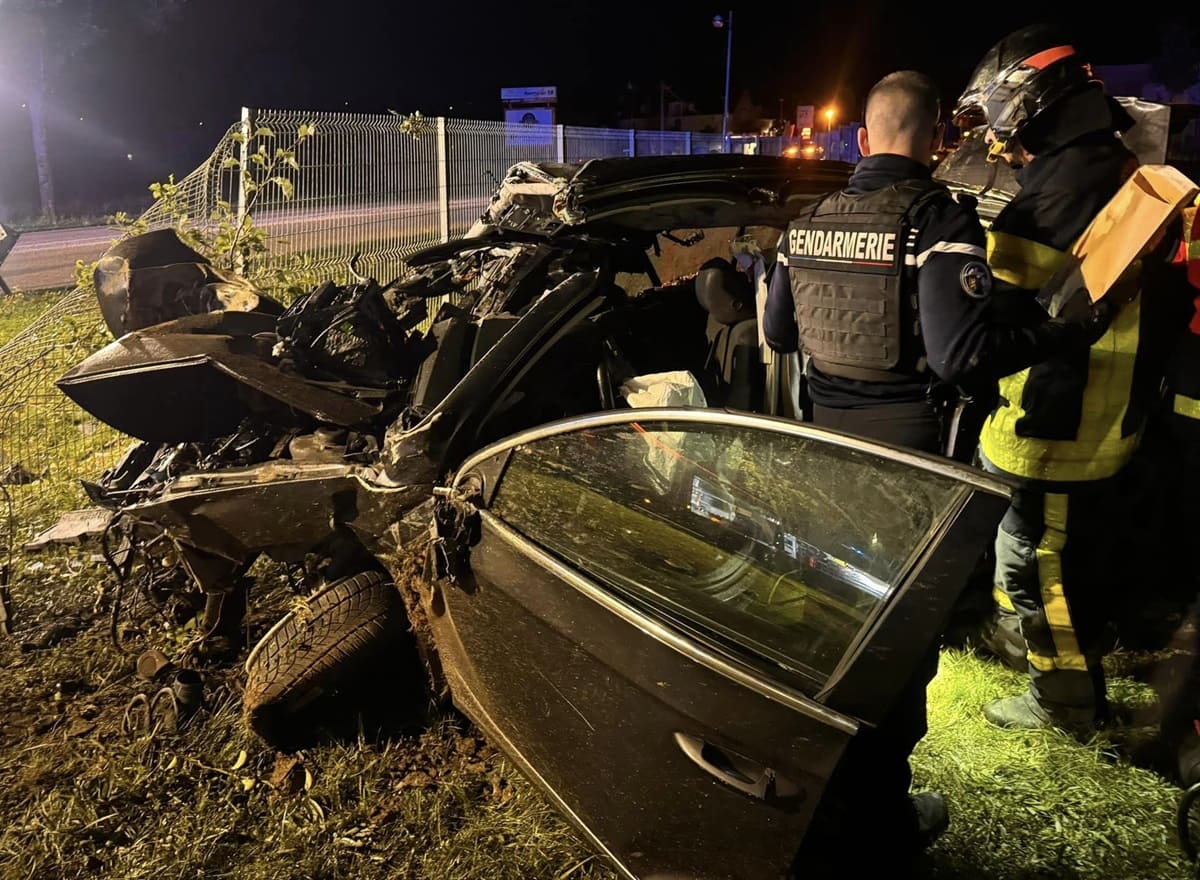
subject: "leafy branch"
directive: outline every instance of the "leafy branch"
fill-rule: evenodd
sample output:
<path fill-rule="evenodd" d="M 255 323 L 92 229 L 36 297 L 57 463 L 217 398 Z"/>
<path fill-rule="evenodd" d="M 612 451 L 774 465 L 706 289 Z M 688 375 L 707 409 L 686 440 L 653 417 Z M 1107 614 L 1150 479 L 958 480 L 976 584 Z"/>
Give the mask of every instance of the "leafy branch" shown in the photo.
<path fill-rule="evenodd" d="M 250 135 L 237 131 L 228 134 L 227 153 L 220 161 L 219 169 L 235 174 L 234 181 L 245 198 L 242 212 L 228 200 L 218 199 L 207 218 L 196 218 L 189 210 L 189 192 L 186 181 L 176 182 L 174 175 L 148 186 L 154 200 L 150 209 L 138 218 L 120 212 L 109 218 L 124 237 L 146 233 L 152 217 L 157 228 L 165 223 L 175 230 L 182 241 L 209 260 L 216 268 L 241 274 L 258 287 L 293 296 L 318 282 L 309 257 L 297 255 L 282 266 L 277 259 L 269 269 L 262 257 L 269 251 L 266 231 L 254 222 L 253 213 L 264 192 L 276 190 L 287 200 L 295 195 L 294 173 L 301 168 L 297 155 L 299 148 L 316 134 L 315 124 L 300 124 L 293 142 L 278 146 L 276 132 L 261 125 Z M 76 263 L 76 283 L 82 287 L 91 287 L 95 263 Z M 242 155 L 228 155 L 229 150 L 235 150 Z"/>

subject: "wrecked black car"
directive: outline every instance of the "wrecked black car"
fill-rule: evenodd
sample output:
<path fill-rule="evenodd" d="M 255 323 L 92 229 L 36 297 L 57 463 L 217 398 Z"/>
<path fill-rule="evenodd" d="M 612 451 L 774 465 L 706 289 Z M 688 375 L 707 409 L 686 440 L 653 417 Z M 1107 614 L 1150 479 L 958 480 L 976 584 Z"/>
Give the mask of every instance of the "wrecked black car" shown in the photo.
<path fill-rule="evenodd" d="M 463 710 L 628 877 L 765 877 L 785 871 L 822 801 L 822 793 L 856 731 L 878 721 L 940 630 L 1006 507 L 1009 486 L 976 470 L 798 423 L 798 361 L 768 352 L 755 319 L 779 235 L 801 204 L 844 183 L 851 167 L 752 155 L 595 160 L 580 167 L 525 163 L 513 167 L 481 219 L 466 237 L 414 254 L 396 281 L 322 285 L 286 308 L 189 267 L 139 292 L 139 267 L 160 271 L 163 262 L 128 242 L 105 314 L 119 338 L 59 379 L 59 388 L 88 411 L 141 442 L 87 490 L 104 517 L 105 552 L 119 578 L 143 571 L 142 589 L 202 619 L 194 651 L 237 652 L 248 568 L 263 554 L 290 567 L 308 600 L 253 646 L 246 661 L 245 718 L 260 735 L 287 749 L 340 677 L 370 669 L 382 644 L 405 642 L 430 694 Z"/>

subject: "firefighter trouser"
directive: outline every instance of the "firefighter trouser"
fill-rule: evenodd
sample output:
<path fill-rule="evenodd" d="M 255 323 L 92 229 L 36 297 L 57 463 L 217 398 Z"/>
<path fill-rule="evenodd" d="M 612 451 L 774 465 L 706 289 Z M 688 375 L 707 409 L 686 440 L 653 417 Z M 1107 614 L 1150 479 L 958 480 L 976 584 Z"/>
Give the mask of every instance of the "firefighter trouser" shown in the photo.
<path fill-rule="evenodd" d="M 1200 586 L 1200 567 L 1194 554 L 1186 550 L 1194 539 L 1200 519 L 1200 411 L 1187 410 L 1188 414 L 1181 413 L 1177 402 L 1176 412 L 1171 414 L 1170 428 L 1174 445 L 1173 450 L 1178 469 L 1171 482 L 1172 490 L 1169 502 L 1171 522 L 1173 526 L 1173 545 L 1167 550 L 1176 554 L 1176 560 L 1181 566 L 1180 574 L 1189 578 L 1193 585 Z"/>
<path fill-rule="evenodd" d="M 1098 716 L 1106 713 L 1105 684 L 1101 665 L 1108 605 L 1111 550 L 1120 533 L 1115 523 L 1120 509 L 1115 479 L 1062 485 L 1063 491 L 1046 491 L 1043 484 L 1018 488 L 1002 521 L 995 544 L 997 603 L 1016 613 L 1027 650 L 1031 689 L 1038 701 L 1047 711 L 1090 712 Z"/>

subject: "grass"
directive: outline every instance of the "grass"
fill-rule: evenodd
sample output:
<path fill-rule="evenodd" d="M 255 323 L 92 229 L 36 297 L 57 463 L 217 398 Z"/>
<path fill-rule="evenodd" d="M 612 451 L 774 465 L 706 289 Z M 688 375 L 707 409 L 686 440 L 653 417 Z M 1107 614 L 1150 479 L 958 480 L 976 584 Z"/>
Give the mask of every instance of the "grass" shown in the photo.
<path fill-rule="evenodd" d="M 106 213 L 80 213 L 57 216 L 53 218 L 43 215 L 36 215 L 4 219 L 5 225 L 19 232 L 32 232 L 49 230 L 112 225 L 114 211 Z M 123 208 L 124 212 L 135 216 L 148 208 L 148 198 L 138 200 L 136 204 L 132 201 Z"/>
<path fill-rule="evenodd" d="M 109 575 L 86 548 L 36 556 L 16 553 L 11 588 L 17 631 L 0 648 L 0 880 L 101 877 L 155 880 L 200 876 L 280 880 L 300 878 L 471 880 L 612 880 L 615 876 L 533 788 L 464 721 L 454 715 L 440 715 L 422 729 L 343 737 L 287 759 L 249 735 L 240 720 L 241 667 L 206 669 L 206 706 L 182 732 L 132 736 L 121 732 L 122 709 L 132 695 L 151 686 L 134 675 L 132 659 L 108 639 Z M 1081 743 L 1060 734 L 993 730 L 980 716 L 984 703 L 1024 688 L 1024 677 L 967 652 L 946 651 L 930 691 L 929 731 L 913 757 L 917 786 L 945 791 L 952 811 L 952 826 L 930 853 L 926 874 L 935 880 L 1180 880 L 1191 872 L 1172 835 L 1178 788 L 1139 759 L 1136 744 L 1153 730 Z M 1143 683 L 1156 658 L 1117 654 L 1109 658 L 1110 692 L 1118 704 L 1152 718 L 1156 694 Z M 278 570 L 261 567 L 249 621 L 253 637 L 262 634 L 292 601 Z M 0 301 L 0 341 L 51 303 L 39 296 Z M 139 618 L 147 642 L 170 650 L 182 634 L 153 615 Z M 99 473 L 74 451 L 54 452 L 63 467 Z M 37 507 L 36 517 L 48 516 L 60 499 Z M 25 538 L 36 518 L 19 523 Z"/>
<path fill-rule="evenodd" d="M 19 616 L 16 637 L 0 641 L 0 695 L 5 701 L 0 740 L 0 878 L 122 877 L 134 880 L 171 877 L 296 878 L 539 878 L 609 880 L 613 874 L 583 847 L 565 823 L 468 724 L 454 716 L 439 717 L 422 732 L 385 738 L 351 737 L 287 757 L 275 754 L 241 726 L 238 669 L 206 670 L 206 706 L 181 732 L 127 735 L 121 731 L 122 709 L 132 694 L 152 687 L 133 674 L 132 659 L 109 642 L 106 616 L 91 609 L 104 573 L 95 563 L 67 554 L 20 558 L 12 593 Z M 260 635 L 286 605 L 289 594 L 277 572 L 263 572 L 250 624 Z M 49 625 L 62 628 L 63 641 L 42 651 L 31 647 Z M 168 649 L 169 634 L 146 617 L 140 623 Z"/>
<path fill-rule="evenodd" d="M 9 297 L 0 295 L 0 347 L 24 329 L 44 312 L 68 293 L 70 289 L 58 289 L 39 292 L 26 292 L 16 291 Z"/>
<path fill-rule="evenodd" d="M 129 736 L 120 731 L 121 710 L 133 693 L 152 688 L 133 673 L 133 656 L 118 651 L 109 640 L 106 605 L 94 606 L 108 575 L 86 550 L 17 558 L 12 593 L 18 616 L 16 636 L 0 641 L 0 816 L 0 879 L 108 876 L 133 880 L 204 876 L 282 880 L 325 877 L 371 880 L 398 877 L 444 880 L 612 880 L 615 876 L 533 788 L 464 719 L 441 714 L 423 729 L 344 737 L 298 753 L 295 768 L 244 729 L 239 715 L 240 667 L 206 669 L 206 706 L 181 733 Z M 1084 744 L 1057 733 L 1005 732 L 988 727 L 979 714 L 983 703 L 1023 688 L 1023 677 L 968 652 L 946 651 L 930 691 L 930 731 L 913 756 L 917 785 L 946 792 L 954 817 L 950 829 L 929 854 L 927 876 L 936 880 L 1023 880 L 1127 878 L 1173 880 L 1187 876 L 1188 867 L 1173 838 L 1172 823 L 1179 790 L 1166 779 L 1127 760 L 1120 744 L 1105 738 Z M 291 596 L 279 571 L 262 566 L 248 623 L 256 638 L 287 608 Z M 1146 706 L 1155 695 L 1133 678 L 1117 677 L 1111 690 L 1121 703 Z M 140 623 L 149 641 L 169 651 L 178 634 L 150 616 Z M 63 641 L 42 650 L 30 646 L 54 626 Z"/>
<path fill-rule="evenodd" d="M 1175 840 L 1174 816 L 1181 790 L 1159 774 L 1129 761 L 1127 744 L 1102 735 L 1084 744 L 1061 732 L 1019 732 L 994 729 L 981 716 L 985 702 L 1020 692 L 1026 685 L 1025 677 L 986 659 L 961 651 L 944 651 L 938 675 L 930 687 L 929 731 L 912 758 L 916 785 L 946 792 L 952 813 L 951 827 L 933 851 L 932 878 L 994 878 L 998 880 L 1125 878 L 1132 880 L 1174 880 L 1189 876 L 1187 862 Z M 1155 701 L 1155 694 L 1133 678 L 1113 677 L 1109 690 L 1114 701 L 1130 708 L 1144 708 Z M 1109 660 L 1115 672 L 1120 656 Z"/>

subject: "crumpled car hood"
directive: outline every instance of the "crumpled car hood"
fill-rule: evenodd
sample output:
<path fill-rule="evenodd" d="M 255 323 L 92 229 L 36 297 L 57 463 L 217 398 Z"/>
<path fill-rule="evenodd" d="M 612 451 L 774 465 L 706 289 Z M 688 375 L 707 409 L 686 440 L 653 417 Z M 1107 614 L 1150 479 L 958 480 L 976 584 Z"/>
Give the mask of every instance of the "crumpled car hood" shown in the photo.
<path fill-rule="evenodd" d="M 347 428 L 370 420 L 378 414 L 378 406 L 280 370 L 260 349 L 273 345 L 275 317 L 263 314 L 219 311 L 183 318 L 122 336 L 81 362 L 57 380 L 56 385 L 84 409 L 120 431 L 138 439 L 168 443 L 212 439 L 233 433 L 244 418 L 257 413 L 269 413 L 284 423 L 302 421 L 301 415 Z M 130 400 L 146 401 L 144 406 L 130 406 Z"/>
<path fill-rule="evenodd" d="M 854 166 L 835 161 L 807 162 L 782 157 L 719 154 L 706 156 L 674 156 L 591 160 L 579 167 L 554 163 L 523 162 L 512 166 L 481 219 L 467 235 L 483 235 L 491 228 L 550 236 L 594 226 L 655 232 L 681 228 L 755 226 L 785 226 L 805 202 L 845 185 Z"/>
<path fill-rule="evenodd" d="M 101 313 L 114 339 L 126 333 L 185 316 L 223 310 L 280 314 L 283 307 L 242 278 L 220 272 L 206 258 L 183 242 L 173 228 L 152 231 L 116 242 L 100 259 L 93 272 L 93 280 Z"/>

